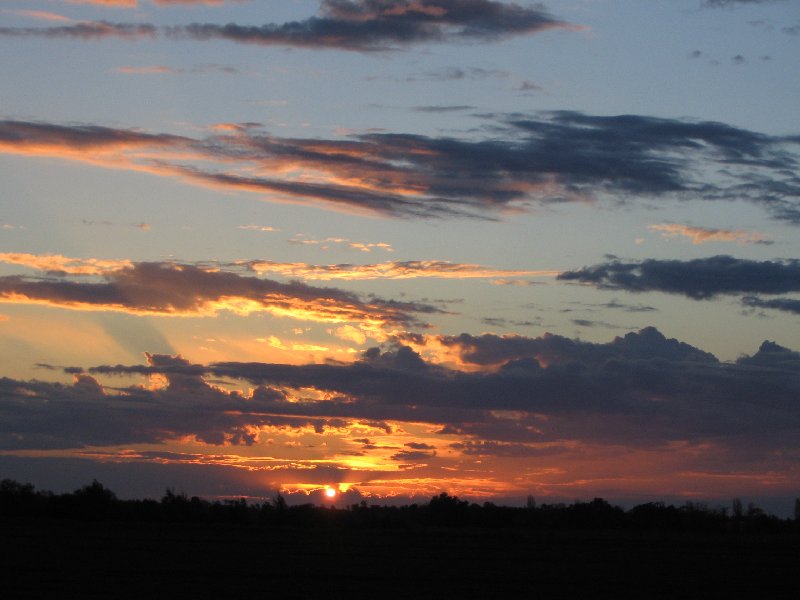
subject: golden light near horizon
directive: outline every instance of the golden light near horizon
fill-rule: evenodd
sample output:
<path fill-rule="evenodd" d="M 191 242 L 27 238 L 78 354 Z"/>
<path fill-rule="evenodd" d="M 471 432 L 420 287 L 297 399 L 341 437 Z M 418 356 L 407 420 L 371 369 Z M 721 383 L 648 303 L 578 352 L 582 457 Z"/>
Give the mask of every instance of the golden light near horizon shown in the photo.
<path fill-rule="evenodd" d="M 337 492 L 335 488 L 330 487 L 326 487 L 325 490 L 325 496 L 328 498 L 333 499 L 337 494 Z"/>

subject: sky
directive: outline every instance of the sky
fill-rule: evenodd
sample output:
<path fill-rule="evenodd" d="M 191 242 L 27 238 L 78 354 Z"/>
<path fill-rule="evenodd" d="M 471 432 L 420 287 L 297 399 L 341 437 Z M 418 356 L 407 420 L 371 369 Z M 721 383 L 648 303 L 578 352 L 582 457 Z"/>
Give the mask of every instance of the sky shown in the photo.
<path fill-rule="evenodd" d="M 0 6 L 0 296 L 0 474 L 47 489 L 69 491 L 96 478 L 124 497 L 159 497 L 168 486 L 198 496 L 268 498 L 279 492 L 294 502 L 407 502 L 445 492 L 478 502 L 515 503 L 601 498 L 628 504 L 658 500 L 724 503 L 737 496 L 786 514 L 800 492 L 800 6 L 796 0 L 573 0 L 536 3 L 471 0 L 4 0 Z"/>

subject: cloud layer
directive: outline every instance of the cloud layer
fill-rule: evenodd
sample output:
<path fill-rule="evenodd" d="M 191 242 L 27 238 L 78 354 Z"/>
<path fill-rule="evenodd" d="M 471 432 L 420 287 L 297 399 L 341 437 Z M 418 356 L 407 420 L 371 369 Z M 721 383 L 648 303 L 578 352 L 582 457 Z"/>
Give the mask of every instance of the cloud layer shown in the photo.
<path fill-rule="evenodd" d="M 340 289 L 314 287 L 298 282 L 285 283 L 221 271 L 217 268 L 170 262 L 145 262 L 81 260 L 57 256 L 40 256 L 25 254 L 2 254 L 1 261 L 47 271 L 45 276 L 8 275 L 0 277 L 0 302 L 19 303 L 34 303 L 81 310 L 111 311 L 162 316 L 211 316 L 222 310 L 244 315 L 262 312 L 304 320 L 331 323 L 355 323 L 373 334 L 418 322 L 414 314 L 438 312 L 436 308 L 422 303 L 390 301 L 373 298 L 365 301 L 355 294 Z"/>
<path fill-rule="evenodd" d="M 594 444 L 662 451 L 675 444 L 710 445 L 732 462 L 754 460 L 781 450 L 791 451 L 800 432 L 800 354 L 766 341 L 756 354 L 739 359 L 736 363 L 721 363 L 712 355 L 649 328 L 605 343 L 578 342 L 557 336 L 530 338 L 464 335 L 436 340 L 481 369 L 474 371 L 455 370 L 425 359 L 406 346 L 368 350 L 357 363 L 294 365 L 228 362 L 197 366 L 177 357 L 151 355 L 146 365 L 92 367 L 88 374 L 75 369 L 75 383 L 70 385 L 1 380 L 0 445 L 7 450 L 162 442 L 188 436 L 209 444 L 254 444 L 264 428 L 339 427 L 354 421 L 381 423 L 428 423 L 437 427 L 440 435 L 470 444 L 472 454 L 523 452 L 540 455 L 547 448 Z M 95 378 L 117 374 L 165 377 L 166 384 L 156 389 L 134 386 L 108 391 Z M 228 392 L 205 380 L 209 377 L 248 382 L 255 388 L 251 393 Z M 433 456 L 431 445 L 418 440 L 402 452 Z"/>
<path fill-rule="evenodd" d="M 746 200 L 762 206 L 776 218 L 795 224 L 800 223 L 800 177 L 798 173 L 799 136 L 770 136 L 714 122 L 693 122 L 632 115 L 602 117 L 573 112 L 559 112 L 535 117 L 487 116 L 498 132 L 487 140 L 386 133 L 357 134 L 343 139 L 279 138 L 247 124 L 201 139 L 90 125 L 66 125 L 10 120 L 0 121 L 0 152 L 77 160 L 109 168 L 137 170 L 213 188 L 257 193 L 275 199 L 392 216 L 415 217 L 478 216 L 488 218 L 541 203 L 598 200 L 686 199 L 714 201 Z"/>
<path fill-rule="evenodd" d="M 578 29 L 553 17 L 541 6 L 524 7 L 517 4 L 490 0 L 321 0 L 321 15 L 298 21 L 259 25 L 196 23 L 159 28 L 151 24 L 133 24 L 101 22 L 85 22 L 49 28 L 0 28 L 0 36 L 94 39 L 106 37 L 119 37 L 131 39 L 160 35 L 175 39 L 210 40 L 222 39 L 244 44 L 365 51 L 379 51 L 421 43 L 462 41 L 485 42 L 557 28 Z M 157 5 L 221 3 L 185 0 L 156 0 Z M 135 1 L 124 0 L 120 2 L 94 2 L 129 7 L 137 6 Z"/>
<path fill-rule="evenodd" d="M 617 289 L 632 292 L 643 292 L 654 291 L 683 295 L 696 300 L 708 299 L 723 295 L 755 293 L 768 294 L 782 294 L 800 292 L 800 260 L 792 259 L 769 261 L 759 261 L 740 259 L 725 255 L 684 261 L 650 259 L 634 262 L 616 260 L 561 273 L 558 280 L 586 283 L 605 289 Z"/>

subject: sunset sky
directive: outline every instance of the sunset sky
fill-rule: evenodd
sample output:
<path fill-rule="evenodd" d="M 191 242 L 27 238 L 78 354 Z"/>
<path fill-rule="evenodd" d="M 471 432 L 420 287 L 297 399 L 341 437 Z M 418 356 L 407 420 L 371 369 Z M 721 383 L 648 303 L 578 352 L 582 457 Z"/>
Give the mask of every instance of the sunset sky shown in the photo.
<path fill-rule="evenodd" d="M 0 5 L 0 406 L 0 478 L 11 477 L 46 489 L 71 490 L 96 478 L 124 497 L 158 497 L 167 486 L 205 497 L 286 495 L 293 502 L 409 501 L 446 492 L 479 502 L 520 503 L 530 494 L 542 502 L 602 497 L 626 504 L 653 500 L 726 502 L 736 496 L 785 513 L 800 490 L 800 3 L 795 0 L 570 0 L 539 3 L 467 0 L 4 0 Z"/>

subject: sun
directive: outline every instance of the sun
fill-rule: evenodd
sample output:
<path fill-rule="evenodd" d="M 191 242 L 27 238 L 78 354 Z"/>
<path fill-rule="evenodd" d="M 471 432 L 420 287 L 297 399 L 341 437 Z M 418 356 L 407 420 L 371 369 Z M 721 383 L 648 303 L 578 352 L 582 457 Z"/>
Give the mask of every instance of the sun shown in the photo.
<path fill-rule="evenodd" d="M 326 497 L 330 498 L 334 498 L 337 494 L 336 489 L 335 489 L 331 487 L 326 487 L 325 492 Z"/>

